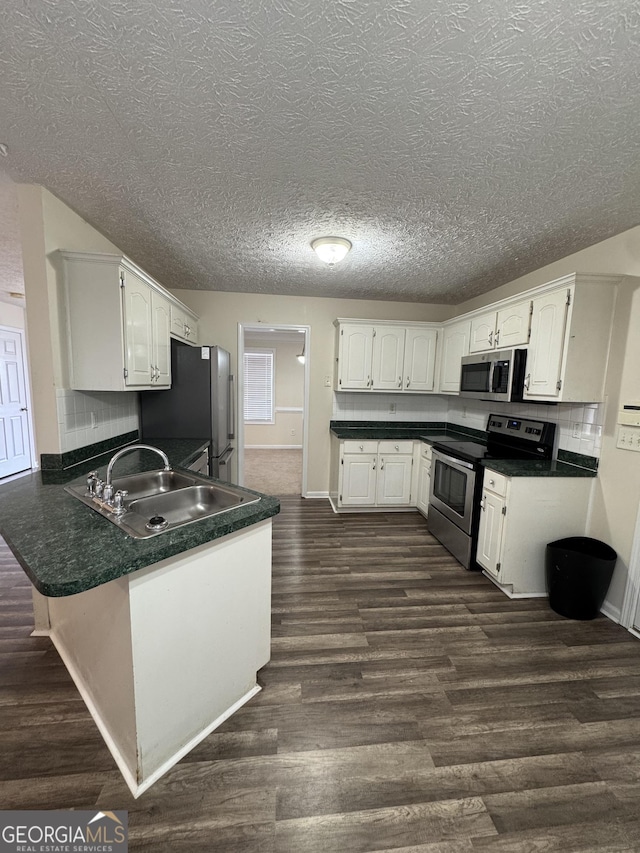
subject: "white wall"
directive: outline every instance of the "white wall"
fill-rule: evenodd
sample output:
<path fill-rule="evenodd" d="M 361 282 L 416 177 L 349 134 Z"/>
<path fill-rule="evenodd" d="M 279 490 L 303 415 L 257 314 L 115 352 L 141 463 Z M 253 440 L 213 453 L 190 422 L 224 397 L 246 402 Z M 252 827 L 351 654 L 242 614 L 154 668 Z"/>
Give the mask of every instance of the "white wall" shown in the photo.
<path fill-rule="evenodd" d="M 22 305 L 17 305 L 2 301 L 0 301 L 0 325 L 21 329 L 25 329 L 25 312 Z"/>
<path fill-rule="evenodd" d="M 20 185 L 17 187 L 26 296 L 26 320 L 34 412 L 34 424 L 37 452 L 55 454 L 79 448 L 138 428 L 137 396 L 134 392 L 89 394 L 69 390 L 67 350 L 61 268 L 56 253 L 58 249 L 119 253 L 118 248 L 53 195 L 40 186 Z M 103 333 L 99 317 L 95 317 L 96 335 Z"/>

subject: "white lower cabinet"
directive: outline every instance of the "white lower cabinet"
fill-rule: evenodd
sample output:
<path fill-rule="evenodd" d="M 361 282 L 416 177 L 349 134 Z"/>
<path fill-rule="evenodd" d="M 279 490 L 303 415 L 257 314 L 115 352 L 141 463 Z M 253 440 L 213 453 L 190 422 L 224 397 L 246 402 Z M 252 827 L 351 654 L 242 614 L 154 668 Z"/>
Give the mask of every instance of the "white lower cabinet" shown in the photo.
<path fill-rule="evenodd" d="M 560 538 L 585 534 L 590 489 L 595 479 L 588 477 L 508 477 L 487 468 L 484 474 L 476 560 L 486 574 L 510 597 L 542 596 L 546 594 L 545 562 L 546 544 Z"/>
<path fill-rule="evenodd" d="M 343 440 L 334 442 L 332 457 L 333 462 L 331 498 L 334 508 L 363 507 L 406 507 L 415 506 L 416 481 L 414 461 L 414 440 Z"/>
<path fill-rule="evenodd" d="M 427 518 L 428 512 L 431 475 L 432 453 L 432 445 L 428 444 L 421 444 L 418 466 L 417 498 L 416 505 L 419 511 Z"/>

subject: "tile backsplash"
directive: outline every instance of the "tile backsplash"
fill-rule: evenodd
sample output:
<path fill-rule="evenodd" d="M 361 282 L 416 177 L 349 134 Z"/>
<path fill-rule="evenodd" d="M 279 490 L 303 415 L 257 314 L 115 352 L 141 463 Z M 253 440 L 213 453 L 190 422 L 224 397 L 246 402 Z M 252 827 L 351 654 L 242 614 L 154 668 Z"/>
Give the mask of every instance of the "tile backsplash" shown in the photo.
<path fill-rule="evenodd" d="M 450 396 L 406 396 L 399 394 L 369 394 L 342 392 L 334 393 L 333 420 L 370 420 L 399 421 L 422 420 L 447 421 L 452 424 L 482 430 L 486 429 L 488 414 L 495 413 L 545 420 L 556 424 L 559 449 L 588 456 L 599 457 L 601 446 L 604 418 L 604 404 L 562 404 L 545 406 L 540 404 L 509 404 L 507 408 L 504 404 L 471 400 Z M 389 410 L 395 405 L 395 413 Z"/>
<path fill-rule="evenodd" d="M 372 394 L 353 392 L 334 392 L 332 420 L 354 420 L 415 421 L 428 420 L 439 421 L 446 420 L 448 401 L 446 397 L 436 395 L 430 396 L 409 395 L 394 393 L 380 393 Z"/>
<path fill-rule="evenodd" d="M 126 433 L 138 430 L 139 426 L 138 403 L 138 395 L 130 392 L 81 392 L 68 389 L 56 389 L 57 415 L 61 446 L 59 450 L 63 453 L 93 444 Z"/>

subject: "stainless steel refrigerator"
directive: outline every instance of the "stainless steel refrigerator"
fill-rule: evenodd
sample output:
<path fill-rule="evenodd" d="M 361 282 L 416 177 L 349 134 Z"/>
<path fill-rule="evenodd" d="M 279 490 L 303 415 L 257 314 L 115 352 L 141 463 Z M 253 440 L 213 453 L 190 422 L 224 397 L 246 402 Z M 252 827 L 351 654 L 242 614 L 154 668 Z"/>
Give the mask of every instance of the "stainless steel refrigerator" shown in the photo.
<path fill-rule="evenodd" d="M 227 481 L 231 481 L 231 470 L 230 465 L 234 449 L 231 442 L 234 437 L 234 418 L 233 377 L 230 373 L 230 353 L 220 347 L 214 346 L 195 347 L 171 340 L 171 354 L 172 388 L 160 391 L 140 392 L 141 432 L 143 440 L 158 438 L 193 438 L 210 440 L 209 470 L 211 476 Z"/>

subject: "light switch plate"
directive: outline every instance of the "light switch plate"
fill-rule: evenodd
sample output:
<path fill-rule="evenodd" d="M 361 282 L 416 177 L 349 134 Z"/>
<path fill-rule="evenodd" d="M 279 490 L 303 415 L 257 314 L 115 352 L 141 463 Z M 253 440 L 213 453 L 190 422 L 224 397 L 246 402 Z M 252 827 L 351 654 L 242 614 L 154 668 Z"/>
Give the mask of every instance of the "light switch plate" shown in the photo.
<path fill-rule="evenodd" d="M 640 452 L 640 426 L 619 426 L 618 430 L 617 447 L 621 449 Z"/>

